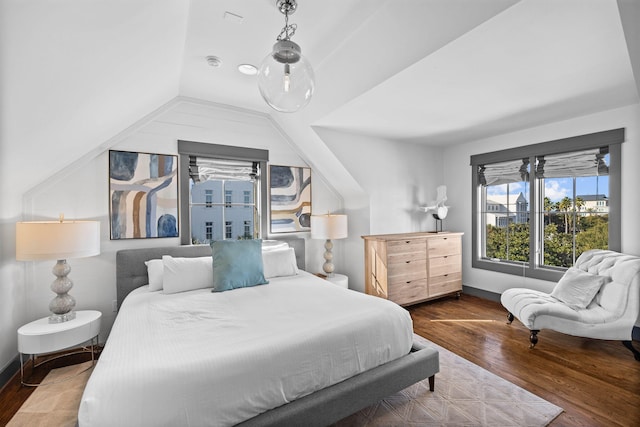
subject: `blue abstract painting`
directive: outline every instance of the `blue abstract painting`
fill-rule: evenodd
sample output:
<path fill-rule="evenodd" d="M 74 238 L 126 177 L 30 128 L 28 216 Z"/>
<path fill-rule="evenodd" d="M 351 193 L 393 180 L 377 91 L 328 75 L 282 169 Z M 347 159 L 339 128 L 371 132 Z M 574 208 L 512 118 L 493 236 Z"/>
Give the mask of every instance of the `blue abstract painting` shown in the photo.
<path fill-rule="evenodd" d="M 177 156 L 170 155 L 132 152 L 109 150 L 110 220 L 111 239 L 178 237 L 178 209 Z"/>
<path fill-rule="evenodd" d="M 270 193 L 271 215 L 271 233 L 297 232 L 310 231 L 311 199 L 311 169 L 304 167 L 270 165 Z"/>

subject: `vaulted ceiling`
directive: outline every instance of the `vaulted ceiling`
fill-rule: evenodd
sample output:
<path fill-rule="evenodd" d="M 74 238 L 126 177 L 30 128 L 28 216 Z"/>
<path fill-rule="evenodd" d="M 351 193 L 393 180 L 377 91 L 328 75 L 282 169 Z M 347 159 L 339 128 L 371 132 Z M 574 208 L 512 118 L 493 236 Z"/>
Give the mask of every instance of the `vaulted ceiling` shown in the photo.
<path fill-rule="evenodd" d="M 636 103 L 640 78 L 639 1 L 625 0 L 298 0 L 298 10 L 289 18 L 299 26 L 294 37 L 313 66 L 316 76 L 316 94 L 305 110 L 286 117 L 285 123 L 295 120 L 302 126 L 324 127 L 392 139 L 436 145 L 455 143 Z M 255 77 L 240 74 L 236 66 L 245 62 L 258 66 L 270 49 L 285 22 L 273 0 L 3 0 L 0 4 L 1 89 L 2 96 L 0 133 L 3 159 L 26 159 L 46 176 L 64 166 L 70 153 L 85 154 L 177 96 L 191 97 L 279 116 L 260 98 Z M 215 55 L 223 61 L 219 67 L 208 66 L 205 57 Z"/>

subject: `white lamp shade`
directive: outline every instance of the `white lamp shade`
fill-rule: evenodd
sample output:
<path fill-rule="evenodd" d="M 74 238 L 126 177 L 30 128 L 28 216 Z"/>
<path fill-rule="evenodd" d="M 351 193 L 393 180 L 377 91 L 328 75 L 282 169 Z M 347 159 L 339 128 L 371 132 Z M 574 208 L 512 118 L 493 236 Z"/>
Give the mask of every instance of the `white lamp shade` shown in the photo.
<path fill-rule="evenodd" d="M 77 258 L 94 256 L 100 254 L 100 223 L 96 221 L 37 221 L 35 222 L 17 222 L 16 227 L 16 259 L 21 261 L 63 259 Z"/>
<path fill-rule="evenodd" d="M 325 215 L 311 215 L 311 237 L 315 239 L 340 239 L 348 237 L 348 228 L 347 215 L 335 214 L 329 214 Z"/>

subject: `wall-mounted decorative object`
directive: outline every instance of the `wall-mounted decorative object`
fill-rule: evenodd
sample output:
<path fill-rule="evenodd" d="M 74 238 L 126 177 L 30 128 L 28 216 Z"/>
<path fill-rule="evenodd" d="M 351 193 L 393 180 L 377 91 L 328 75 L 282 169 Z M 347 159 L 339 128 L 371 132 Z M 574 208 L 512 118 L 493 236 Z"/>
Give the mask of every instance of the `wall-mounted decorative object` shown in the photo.
<path fill-rule="evenodd" d="M 177 180 L 178 156 L 109 150 L 109 187 L 110 227 L 112 240 L 136 238 L 149 238 L 178 237 L 178 189 Z"/>
<path fill-rule="evenodd" d="M 301 232 L 310 231 L 311 201 L 311 169 L 306 167 L 299 167 L 270 165 L 270 177 L 271 233 Z"/>
<path fill-rule="evenodd" d="M 442 232 L 442 220 L 445 219 L 448 213 L 449 206 L 446 206 L 445 203 L 447 200 L 446 189 L 446 185 L 441 185 L 437 187 L 437 200 L 429 202 L 429 206 L 421 206 L 420 209 L 427 213 L 431 212 L 433 216 L 436 221 L 436 232 Z M 438 231 L 438 224 L 440 229 Z"/>

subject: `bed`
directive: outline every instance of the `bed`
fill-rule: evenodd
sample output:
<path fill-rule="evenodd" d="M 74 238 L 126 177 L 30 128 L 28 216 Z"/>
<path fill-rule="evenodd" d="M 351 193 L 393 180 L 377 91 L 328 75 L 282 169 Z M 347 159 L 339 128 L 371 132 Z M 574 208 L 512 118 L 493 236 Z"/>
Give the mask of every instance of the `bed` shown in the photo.
<path fill-rule="evenodd" d="M 429 378 L 431 388 L 439 366 L 437 349 L 413 342 L 411 319 L 406 310 L 388 301 L 341 288 L 304 271 L 304 239 L 287 240 L 295 256 L 296 274 L 271 276 L 268 284 L 215 293 L 208 288 L 166 294 L 162 291 L 148 291 L 151 285 L 146 262 L 164 257 L 203 259 L 212 255 L 209 246 L 187 246 L 123 250 L 116 254 L 119 313 L 105 347 L 83 394 L 78 417 L 80 427 L 114 425 L 122 426 L 281 425 L 328 425 L 418 381 Z"/>

